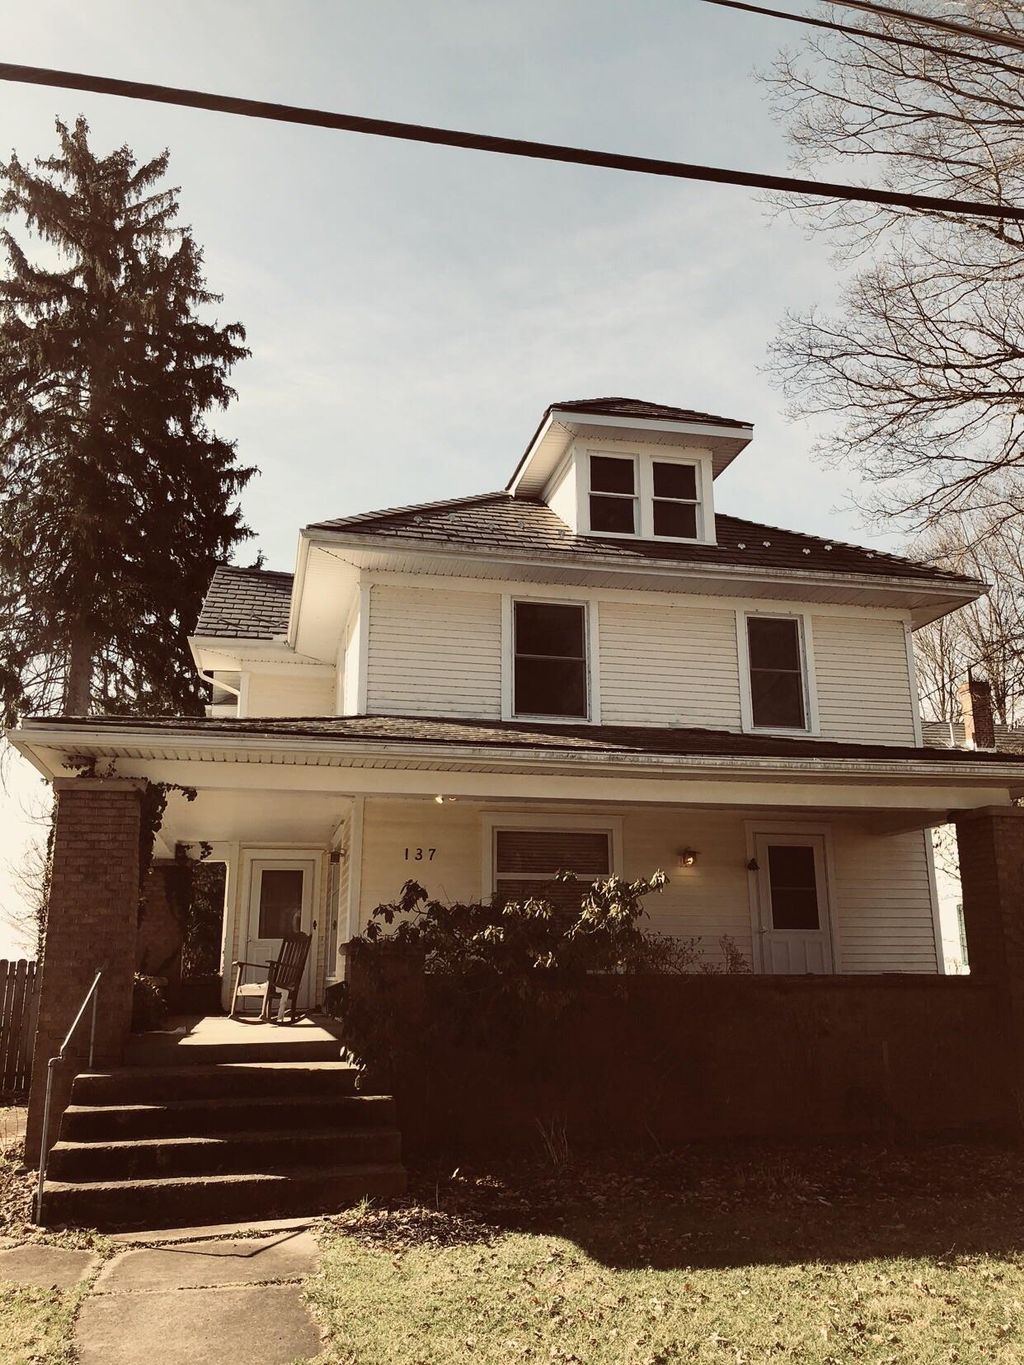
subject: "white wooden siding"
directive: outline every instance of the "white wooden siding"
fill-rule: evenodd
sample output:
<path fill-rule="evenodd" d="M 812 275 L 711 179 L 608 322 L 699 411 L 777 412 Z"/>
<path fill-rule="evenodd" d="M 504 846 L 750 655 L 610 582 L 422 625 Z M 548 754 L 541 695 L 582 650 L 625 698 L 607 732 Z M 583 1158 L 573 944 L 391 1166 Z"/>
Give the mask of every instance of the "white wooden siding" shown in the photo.
<path fill-rule="evenodd" d="M 552 482 L 546 500 L 552 511 L 571 529 L 576 530 L 578 521 L 577 480 L 580 476 L 577 470 L 577 460 L 568 460 Z"/>
<path fill-rule="evenodd" d="M 836 880 L 835 894 L 837 927 L 837 970 L 847 973 L 912 972 L 934 973 L 938 970 L 935 933 L 928 867 L 929 848 L 921 830 L 886 836 L 875 835 L 852 823 L 836 822 L 833 833 Z"/>
<path fill-rule="evenodd" d="M 254 672 L 248 678 L 246 715 L 250 717 L 288 717 L 329 716 L 335 713 L 335 682 L 333 674 L 319 674 L 314 677 L 303 676 L 303 665 L 296 665 L 293 671 L 288 673 L 262 674 Z"/>
<path fill-rule="evenodd" d="M 628 877 L 647 876 L 661 868 L 670 878 L 665 891 L 647 898 L 647 929 L 685 939 L 699 938 L 703 962 L 720 964 L 722 936 L 731 938 L 749 964 L 753 962 L 750 892 L 744 812 L 672 808 L 622 811 L 622 866 L 616 870 Z M 828 822 L 833 851 L 836 970 L 843 973 L 934 972 L 938 970 L 925 838 L 921 830 L 897 835 L 872 834 L 856 821 L 838 819 Z M 461 802 L 450 804 L 378 800 L 366 802 L 360 929 L 377 905 L 396 900 L 405 879 L 414 878 L 441 900 L 472 900 L 490 895 L 492 887 L 483 885 L 485 821 L 500 818 L 495 809 Z M 677 867 L 677 851 L 688 846 L 698 850 L 697 862 L 690 868 Z M 611 811 L 593 812 L 594 827 L 602 827 Z M 538 823 L 558 820 L 550 809 L 537 815 Z M 525 808 L 503 807 L 499 815 L 526 814 Z M 416 862 L 415 849 L 423 848 L 425 858 Z"/>
<path fill-rule="evenodd" d="M 819 719 L 822 738 L 855 742 L 911 745 L 915 744 L 914 715 L 903 621 L 885 617 L 815 615 L 812 619 Z"/>
<path fill-rule="evenodd" d="M 523 591 L 568 601 L 590 601 L 596 605 L 599 645 L 597 669 L 602 724 L 704 727 L 738 732 L 742 727 L 737 619 L 742 623 L 745 605 L 708 598 L 584 594 L 571 590 L 524 584 Z M 376 582 L 370 590 L 366 710 L 372 714 L 455 716 L 481 720 L 500 719 L 503 658 L 501 592 L 449 586 L 438 580 L 436 586 Z M 900 745 L 915 743 L 914 712 L 904 624 L 900 617 L 853 611 L 844 614 L 812 613 L 809 632 L 813 642 L 813 686 L 822 739 Z M 357 664 L 353 642 L 362 634 L 355 631 L 344 662 L 344 712 L 354 713 Z"/>
<path fill-rule="evenodd" d="M 478 719 L 501 719 L 501 597 L 497 592 L 464 592 L 433 588 L 410 588 L 374 584 L 370 594 L 370 619 L 367 682 L 367 709 L 370 714 L 457 716 Z"/>
<path fill-rule="evenodd" d="M 365 804 L 359 909 L 356 930 L 362 933 L 376 905 L 395 902 L 406 880 L 415 880 L 425 887 L 431 896 L 446 901 L 472 901 L 481 897 L 482 819 L 477 807 L 461 802 L 439 805 L 432 801 L 404 801 L 368 799 Z M 416 859 L 416 849 L 423 849 L 423 858 Z"/>
<path fill-rule="evenodd" d="M 679 725 L 734 730 L 740 729 L 740 701 L 734 612 L 720 609 L 704 609 L 685 603 L 638 605 L 616 601 L 603 601 L 599 611 L 602 722 L 612 724 L 667 726 Z"/>
<path fill-rule="evenodd" d="M 747 962 L 752 963 L 752 951 L 745 830 L 741 814 L 730 812 L 707 812 L 684 809 L 659 809 L 643 812 L 629 811 L 624 819 L 622 875 L 647 877 L 660 868 L 670 879 L 664 891 L 650 895 L 645 902 L 649 917 L 644 928 L 683 939 L 697 938 L 701 961 L 714 965 L 722 962 L 721 937 L 731 938 Z M 678 851 L 686 847 L 699 850 L 695 865 L 685 868 L 676 867 Z"/>

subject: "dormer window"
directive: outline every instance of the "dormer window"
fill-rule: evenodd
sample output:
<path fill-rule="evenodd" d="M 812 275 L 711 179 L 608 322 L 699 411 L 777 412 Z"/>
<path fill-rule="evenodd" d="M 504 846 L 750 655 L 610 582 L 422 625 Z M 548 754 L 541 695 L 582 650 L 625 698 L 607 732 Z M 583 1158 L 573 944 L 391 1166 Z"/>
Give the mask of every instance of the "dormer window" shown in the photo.
<path fill-rule="evenodd" d="M 636 459 L 631 456 L 626 458 L 590 455 L 590 528 L 595 533 L 633 535 L 637 534 L 637 496 Z"/>
<path fill-rule="evenodd" d="M 590 534 L 681 541 L 713 540 L 713 529 L 706 525 L 705 506 L 709 497 L 710 471 L 705 469 L 701 458 L 685 459 L 660 458 L 648 450 L 619 456 L 591 450 L 588 454 L 589 481 L 584 485 L 586 529 Z"/>
<path fill-rule="evenodd" d="M 698 516 L 697 469 L 695 465 L 676 462 L 653 461 L 653 528 L 655 537 L 670 537 L 676 539 L 696 539 L 698 534 Z"/>

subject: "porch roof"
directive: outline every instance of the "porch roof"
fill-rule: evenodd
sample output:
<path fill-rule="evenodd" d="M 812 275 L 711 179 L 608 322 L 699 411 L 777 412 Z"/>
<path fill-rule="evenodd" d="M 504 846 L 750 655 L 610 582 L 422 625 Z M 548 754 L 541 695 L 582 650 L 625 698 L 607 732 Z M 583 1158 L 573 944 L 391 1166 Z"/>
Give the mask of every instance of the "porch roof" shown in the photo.
<path fill-rule="evenodd" d="M 328 750 L 375 748 L 391 752 L 406 750 L 412 760 L 418 751 L 444 749 L 448 755 L 513 752 L 520 757 L 553 755 L 624 763 L 679 759 L 791 760 L 803 768 L 809 761 L 829 768 L 882 764 L 895 770 L 919 767 L 964 775 L 1012 777 L 1024 783 L 1024 754 L 924 746 L 871 745 L 818 739 L 691 728 L 481 721 L 457 717 L 434 718 L 387 715 L 361 715 L 338 717 L 272 718 L 148 717 L 134 716 L 30 717 L 8 736 L 22 750 L 41 744 L 49 748 L 101 750 L 126 747 L 164 753 L 173 748 L 211 747 L 248 750 L 254 755 L 268 742 L 277 749 L 277 741 L 314 741 L 326 756 Z"/>

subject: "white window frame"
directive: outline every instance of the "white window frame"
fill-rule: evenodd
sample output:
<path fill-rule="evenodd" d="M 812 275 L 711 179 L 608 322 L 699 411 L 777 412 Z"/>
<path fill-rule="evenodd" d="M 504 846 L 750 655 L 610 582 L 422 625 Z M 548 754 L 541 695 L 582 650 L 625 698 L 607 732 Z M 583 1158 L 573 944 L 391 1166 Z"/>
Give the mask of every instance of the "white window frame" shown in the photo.
<path fill-rule="evenodd" d="M 576 457 L 582 476 L 577 478 L 577 520 L 582 534 L 630 540 L 638 539 L 677 544 L 716 544 L 713 504 L 713 462 L 711 454 L 696 450 L 678 454 L 670 448 L 646 445 L 617 448 L 610 443 L 606 445 L 590 444 L 579 450 Z M 634 502 L 636 509 L 634 533 L 592 530 L 590 516 L 591 477 L 590 463 L 592 457 L 615 458 L 634 461 Z M 654 463 L 685 465 L 695 470 L 696 494 L 696 537 L 656 536 L 654 529 L 654 484 L 653 467 Z M 617 496 L 625 499 L 627 495 L 605 494 L 598 492 L 596 496 Z"/>
<path fill-rule="evenodd" d="M 502 662 L 501 699 L 503 720 L 562 725 L 600 723 L 600 701 L 598 683 L 599 661 L 598 613 L 596 600 L 569 596 L 563 597 L 541 596 L 528 593 L 507 593 L 502 595 Z M 518 713 L 514 710 L 515 644 L 514 615 L 516 602 L 538 605 L 572 606 L 583 611 L 587 710 L 587 715 L 581 716 Z"/>
<path fill-rule="evenodd" d="M 632 503 L 634 515 L 634 530 L 629 532 L 618 532 L 602 530 L 589 532 L 594 535 L 609 536 L 630 540 L 641 538 L 643 533 L 643 461 L 639 453 L 629 450 L 619 451 L 587 448 L 585 459 L 586 474 L 584 494 L 585 512 L 585 526 L 590 530 L 591 496 L 608 497 Z M 633 493 L 629 495 L 592 490 L 592 461 L 597 458 L 632 462 L 633 467 Z"/>
<path fill-rule="evenodd" d="M 621 817 L 604 817 L 581 814 L 567 814 L 551 811 L 494 813 L 484 814 L 482 821 L 482 854 L 481 883 L 484 899 L 496 892 L 496 835 L 499 830 L 562 830 L 568 832 L 600 833 L 609 835 L 610 867 L 609 875 L 621 875 L 623 824 Z"/>
<path fill-rule="evenodd" d="M 744 733 L 764 734 L 797 737 L 820 737 L 820 726 L 816 688 L 811 618 L 808 612 L 745 607 L 737 609 L 736 618 L 737 652 L 739 669 L 741 722 Z M 754 724 L 747 622 L 756 617 L 795 621 L 798 627 L 805 720 L 804 727 L 763 726 Z"/>

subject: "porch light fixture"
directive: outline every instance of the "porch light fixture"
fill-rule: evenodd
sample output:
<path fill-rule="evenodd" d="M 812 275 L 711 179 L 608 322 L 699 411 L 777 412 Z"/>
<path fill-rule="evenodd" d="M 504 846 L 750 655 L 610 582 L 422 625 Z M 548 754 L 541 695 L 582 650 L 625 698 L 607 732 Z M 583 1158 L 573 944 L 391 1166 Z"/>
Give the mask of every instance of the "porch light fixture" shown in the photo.
<path fill-rule="evenodd" d="M 688 846 L 678 852 L 678 863 L 680 867 L 692 867 L 697 861 L 698 855 L 698 851 Z"/>

